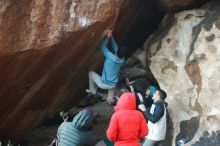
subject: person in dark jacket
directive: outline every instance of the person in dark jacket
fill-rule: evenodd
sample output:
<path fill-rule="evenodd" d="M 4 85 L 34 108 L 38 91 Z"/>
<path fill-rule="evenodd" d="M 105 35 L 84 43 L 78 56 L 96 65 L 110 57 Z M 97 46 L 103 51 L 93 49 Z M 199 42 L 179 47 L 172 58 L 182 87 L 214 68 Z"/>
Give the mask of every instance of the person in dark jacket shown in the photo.
<path fill-rule="evenodd" d="M 72 122 L 64 122 L 59 126 L 57 134 L 58 142 L 59 142 L 59 146 L 93 146 L 97 143 L 97 139 L 95 135 L 95 133 L 92 127 L 93 113 L 94 112 L 90 109 L 86 109 L 84 110 L 79 112 L 74 118 Z"/>
<path fill-rule="evenodd" d="M 162 146 L 162 141 L 165 139 L 166 133 L 167 118 L 165 117 L 167 116 L 166 107 L 167 104 L 165 102 L 166 94 L 163 90 L 159 89 L 154 93 L 154 94 L 152 98 L 154 101 L 153 105 L 147 109 L 145 108 L 144 104 L 141 104 L 137 107 L 144 113 L 145 117 L 148 121 L 149 134 L 147 136 L 143 145 L 144 146 Z M 141 94 L 138 94 L 140 101 L 143 101 L 143 96 L 142 98 Z"/>
<path fill-rule="evenodd" d="M 104 57 L 105 57 L 104 65 L 103 67 L 102 76 L 99 75 L 93 71 L 90 71 L 89 74 L 89 89 L 86 90 L 86 92 L 90 94 L 87 95 L 93 97 L 97 92 L 97 88 L 99 87 L 99 88 L 108 90 L 108 93 L 107 102 L 111 104 L 112 103 L 114 102 L 114 96 L 116 88 L 116 86 L 118 82 L 120 68 L 121 68 L 125 60 L 126 48 L 124 47 L 119 48 L 117 44 L 112 35 L 112 31 L 110 30 L 108 30 L 101 42 L 101 43 L 100 47 Z M 110 41 L 112 49 L 112 52 L 107 46 L 109 42 Z"/>

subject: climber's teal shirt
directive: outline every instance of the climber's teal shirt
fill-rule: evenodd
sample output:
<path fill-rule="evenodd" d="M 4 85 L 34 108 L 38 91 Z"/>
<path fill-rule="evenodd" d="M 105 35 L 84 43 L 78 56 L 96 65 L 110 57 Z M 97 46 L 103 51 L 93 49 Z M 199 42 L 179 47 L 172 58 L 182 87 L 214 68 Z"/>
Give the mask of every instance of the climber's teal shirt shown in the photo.
<path fill-rule="evenodd" d="M 125 57 L 121 58 L 118 57 L 114 54 L 107 48 L 107 44 L 109 43 L 109 39 L 110 40 L 113 51 L 116 52 L 118 51 L 118 46 L 115 41 L 113 37 L 107 38 L 109 37 L 104 37 L 102 41 L 100 46 L 103 54 L 105 58 L 104 66 L 103 67 L 102 78 L 102 82 L 108 85 L 112 86 L 116 86 L 117 82 L 118 82 L 119 74 L 120 69 L 123 64 L 125 60 Z"/>

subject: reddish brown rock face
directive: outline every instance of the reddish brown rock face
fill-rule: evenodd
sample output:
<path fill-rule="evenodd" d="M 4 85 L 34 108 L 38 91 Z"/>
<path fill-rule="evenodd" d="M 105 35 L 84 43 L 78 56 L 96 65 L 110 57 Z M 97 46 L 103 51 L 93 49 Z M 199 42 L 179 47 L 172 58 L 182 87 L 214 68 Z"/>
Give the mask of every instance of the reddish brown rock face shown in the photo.
<path fill-rule="evenodd" d="M 63 1 L 57 0 L 50 1 L 46 0 L 39 1 L 35 0 L 24 0 L 22 3 L 17 1 L 11 0 L 4 0 L 2 3 L 0 18 L 1 18 L 1 28 L 0 41 L 4 43 L 0 43 L 0 51 L 3 53 L 9 53 L 27 50 L 32 49 L 42 49 L 53 45 L 59 43 L 70 35 L 77 31 L 82 31 L 87 27 L 97 22 L 101 22 L 105 23 L 111 17 L 117 18 L 117 11 L 120 7 L 120 3 L 116 1 L 105 0 L 103 1 L 99 0 L 97 1 L 91 0 L 93 1 L 84 0 L 86 1 L 68 0 Z M 109 23 L 110 27 L 116 21 L 114 21 Z"/>
<path fill-rule="evenodd" d="M 15 138 L 21 137 L 27 132 L 40 123 L 46 117 L 54 116 L 55 113 L 64 108 L 68 108 L 76 104 L 79 99 L 83 97 L 84 90 L 87 84 L 87 73 L 89 69 L 97 70 L 102 60 L 98 46 L 103 30 L 114 25 L 119 9 L 121 5 L 119 1 L 105 0 L 74 1 L 68 0 L 63 1 L 31 0 L 25 0 L 21 2 L 13 0 L 5 0 L 0 3 L 1 7 L 0 16 L 0 66 L 1 70 L 0 75 L 0 135 Z"/>
<path fill-rule="evenodd" d="M 141 45 L 149 33 L 153 31 L 152 29 L 161 18 L 163 14 L 157 10 L 152 2 L 147 4 L 141 0 L 78 0 L 24 0 L 21 2 L 14 0 L 1 0 L 0 5 L 0 81 L 0 136 L 3 136 L 14 139 L 21 138 L 44 120 L 53 116 L 63 109 L 67 109 L 75 105 L 84 95 L 84 91 L 88 83 L 88 79 L 87 74 L 89 70 L 99 71 L 103 60 L 99 47 L 98 48 L 102 33 L 107 28 L 113 28 L 116 38 L 130 49 L 136 49 L 137 45 Z M 150 21 L 154 15 L 157 19 L 148 25 L 149 30 L 146 25 L 146 21 Z M 123 41 L 127 39 L 132 40 L 134 38 L 139 42 Z M 151 11 L 144 11 L 151 7 Z M 142 27 L 144 29 L 134 29 Z"/>

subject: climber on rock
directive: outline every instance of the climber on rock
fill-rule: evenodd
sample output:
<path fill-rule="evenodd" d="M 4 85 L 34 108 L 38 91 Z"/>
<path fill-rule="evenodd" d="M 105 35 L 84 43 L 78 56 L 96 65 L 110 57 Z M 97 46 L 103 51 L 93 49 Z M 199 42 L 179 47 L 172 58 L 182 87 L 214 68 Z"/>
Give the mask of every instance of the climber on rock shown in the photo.
<path fill-rule="evenodd" d="M 112 31 L 111 30 L 107 30 L 102 40 L 100 45 L 102 53 L 105 58 L 102 74 L 102 76 L 93 71 L 90 71 L 89 74 L 89 89 L 86 89 L 87 94 L 87 98 L 92 98 L 97 95 L 97 88 L 108 90 L 107 102 L 110 104 L 114 103 L 115 101 L 114 97 L 117 83 L 118 83 L 119 73 L 120 70 L 125 60 L 126 48 L 124 47 L 119 48 L 112 35 Z M 110 42 L 112 48 L 112 52 L 107 46 L 110 40 Z"/>

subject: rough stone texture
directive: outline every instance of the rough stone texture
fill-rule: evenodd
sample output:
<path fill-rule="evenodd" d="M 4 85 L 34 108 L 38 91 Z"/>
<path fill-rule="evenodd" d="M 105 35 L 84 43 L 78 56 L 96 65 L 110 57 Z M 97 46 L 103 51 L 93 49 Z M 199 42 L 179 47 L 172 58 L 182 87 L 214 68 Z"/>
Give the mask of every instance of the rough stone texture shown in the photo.
<path fill-rule="evenodd" d="M 43 119 L 51 117 L 60 110 L 75 105 L 78 100 L 82 98 L 87 82 L 87 73 L 89 69 L 93 69 L 97 70 L 100 64 L 95 62 L 103 61 L 99 54 L 95 51 L 99 50 L 98 46 L 103 30 L 108 27 L 112 27 L 116 20 L 120 6 L 120 1 L 104 0 L 81 1 L 75 0 L 64 0 L 66 1 L 56 0 L 51 1 L 45 0 L 25 0 L 21 2 L 14 0 L 1 1 L 0 22 L 0 69 L 1 67 L 0 80 L 1 84 L 0 91 L 0 135 L 11 138 L 19 138 L 39 124 Z"/>
<path fill-rule="evenodd" d="M 157 29 L 158 24 L 162 19 L 164 15 L 164 11 L 163 13 L 155 4 L 152 0 L 130 0 L 130 2 L 125 0 L 125 2 L 123 2 L 122 9 L 124 9 L 124 11 L 120 11 L 123 13 L 119 13 L 118 20 L 116 23 L 115 34 L 119 41 L 121 46 L 125 46 L 129 48 L 128 52 L 128 56 L 130 56 L 141 46 L 142 46 L 146 38 L 147 37 L 154 32 L 155 29 Z"/>
<path fill-rule="evenodd" d="M 13 139 L 21 138 L 42 122 L 55 116 L 60 111 L 71 107 L 77 104 L 78 100 L 84 96 L 84 91 L 87 86 L 88 79 L 87 74 L 89 70 L 99 71 L 103 60 L 99 47 L 98 48 L 102 33 L 107 28 L 113 28 L 116 39 L 131 50 L 136 49 L 138 45 L 142 44 L 144 40 L 157 26 L 158 21 L 162 18 L 163 12 L 159 11 L 153 2 L 148 2 L 141 0 L 45 0 L 23 0 L 22 2 L 15 0 L 0 0 L 0 7 L 0 84 L 0 136 Z M 153 18 L 156 18 L 150 23 L 146 23 Z M 139 41 L 129 41 L 134 38 Z M 144 28 L 139 30 L 142 26 Z"/>
<path fill-rule="evenodd" d="M 191 145 L 193 146 L 219 146 L 220 136 L 220 131 L 214 132 L 213 131 L 210 135 L 207 131 L 205 131 L 202 136 L 203 137 L 200 137 L 199 141 L 198 141 L 194 144 Z"/>
<path fill-rule="evenodd" d="M 115 1 L 113 2 L 107 0 L 103 1 L 100 0 L 96 1 L 86 1 L 82 2 L 75 0 L 67 0 L 63 1 L 59 0 L 51 0 L 53 1 L 45 0 L 41 1 L 33 0 L 25 0 L 21 2 L 13 0 L 7 0 L 1 1 L 1 29 L 5 30 L 0 33 L 0 41 L 3 42 L 0 46 L 0 50 L 2 53 L 6 53 L 22 51 L 27 50 L 40 49 L 54 45 L 68 37 L 68 32 L 80 31 L 84 29 L 88 26 L 97 22 L 106 22 L 107 18 L 111 16 L 116 16 L 117 11 L 119 3 Z"/>
<path fill-rule="evenodd" d="M 166 11 L 173 11 L 182 9 L 186 8 L 190 8 L 201 5 L 202 4 L 208 1 L 209 0 L 154 0 L 157 5 L 162 9 Z"/>
<path fill-rule="evenodd" d="M 166 29 L 165 25 L 161 25 L 164 32 L 154 34 L 147 40 L 144 46 L 145 50 L 149 49 L 148 54 L 150 62 L 150 68 L 154 76 L 157 80 L 161 88 L 167 92 L 168 96 L 167 101 L 170 104 L 168 109 L 173 123 L 174 130 L 173 145 L 175 145 L 175 142 L 181 139 L 185 139 L 189 142 L 186 145 L 212 146 L 220 143 L 219 137 L 220 123 L 220 104 L 220 83 L 219 79 L 220 73 L 220 52 L 218 48 L 220 48 L 219 41 L 220 43 L 220 30 L 216 25 L 220 18 L 219 9 L 220 11 L 220 3 L 217 1 L 213 1 L 204 6 L 200 9 L 194 10 L 183 11 L 174 15 L 174 19 L 170 28 Z M 216 37 L 210 37 L 213 33 Z M 163 35 L 165 31 L 167 35 Z"/>

